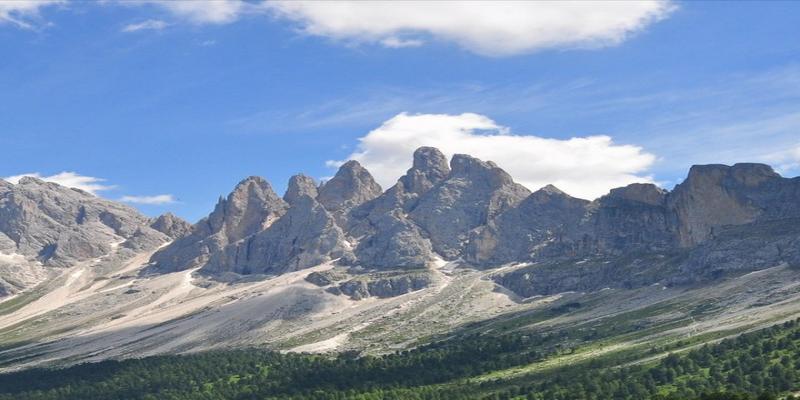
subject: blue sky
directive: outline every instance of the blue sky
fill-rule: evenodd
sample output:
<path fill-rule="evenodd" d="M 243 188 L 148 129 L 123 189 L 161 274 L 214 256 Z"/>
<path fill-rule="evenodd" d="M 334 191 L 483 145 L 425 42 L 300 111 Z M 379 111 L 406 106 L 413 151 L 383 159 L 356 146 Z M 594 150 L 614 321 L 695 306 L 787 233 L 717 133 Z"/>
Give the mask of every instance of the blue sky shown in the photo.
<path fill-rule="evenodd" d="M 0 121 L 1 177 L 35 173 L 48 177 L 66 171 L 103 180 L 98 195 L 112 199 L 126 198 L 149 215 L 170 211 L 194 221 L 208 213 L 219 195 L 227 194 L 238 181 L 249 175 L 263 175 L 281 193 L 289 176 L 301 172 L 320 178 L 334 174 L 336 161 L 354 157 L 377 170 L 383 182 L 408 165 L 385 161 L 411 159 L 405 144 L 437 144 L 449 153 L 474 149 L 503 165 L 507 153 L 512 174 L 530 186 L 549 180 L 571 188 L 587 197 L 617 182 L 653 181 L 669 188 L 682 179 L 691 163 L 769 162 L 787 176 L 800 175 L 800 2 L 656 2 L 660 10 L 619 36 L 575 39 L 568 26 L 521 18 L 522 30 L 511 34 L 550 37 L 549 41 L 512 42 L 500 36 L 494 44 L 490 22 L 477 31 L 463 32 L 453 27 L 407 25 L 419 18 L 410 10 L 406 20 L 388 21 L 403 12 L 364 11 L 379 25 L 396 24 L 399 28 L 387 34 L 370 25 L 331 29 L 341 18 L 328 10 L 288 9 L 273 5 L 255 11 L 253 1 L 232 10 L 226 3 L 197 12 L 159 4 L 64 2 L 16 9 L 0 5 Z M 603 12 L 608 5 L 592 1 L 583 12 Z M 568 141 L 600 135 L 611 140 Z M 158 196 L 150 204 L 138 204 L 144 196 Z M 597 155 L 596 164 L 573 166 Z M 537 24 L 544 24 L 532 33 L 524 29 Z"/>

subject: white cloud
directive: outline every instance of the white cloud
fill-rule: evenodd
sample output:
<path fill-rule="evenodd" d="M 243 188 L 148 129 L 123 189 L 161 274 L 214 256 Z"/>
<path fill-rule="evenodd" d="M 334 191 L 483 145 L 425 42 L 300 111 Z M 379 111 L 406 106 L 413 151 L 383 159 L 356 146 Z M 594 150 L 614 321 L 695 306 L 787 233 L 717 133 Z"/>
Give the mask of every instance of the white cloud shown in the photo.
<path fill-rule="evenodd" d="M 129 203 L 149 205 L 158 205 L 175 203 L 176 201 L 175 197 L 170 194 L 160 194 L 162 195 L 144 196 L 132 196 L 128 195 L 120 197 L 120 201 Z"/>
<path fill-rule="evenodd" d="M 239 0 L 215 0 L 193 1 L 157 0 L 140 0 L 136 1 L 128 1 L 121 3 L 125 5 L 151 5 L 159 7 L 167 11 L 176 17 L 194 24 L 224 24 L 234 22 L 247 12 L 261 11 L 253 4 Z"/>
<path fill-rule="evenodd" d="M 4 0 L 0 2 L 0 24 L 9 23 L 25 29 L 35 29 L 34 22 L 30 19 L 35 19 L 39 17 L 39 13 L 42 8 L 53 5 L 65 3 L 65 0 Z"/>
<path fill-rule="evenodd" d="M 101 178 L 80 175 L 74 172 L 65 171 L 63 172 L 49 176 L 43 176 L 38 172 L 16 175 L 3 178 L 5 180 L 13 184 L 17 184 L 20 179 L 24 177 L 32 177 L 40 179 L 44 181 L 56 183 L 68 187 L 80 189 L 94 195 L 98 192 L 112 189 L 114 186 L 101 184 L 106 180 Z"/>
<path fill-rule="evenodd" d="M 574 47 L 599 47 L 617 44 L 654 22 L 666 17 L 676 8 L 669 0 L 643 0 L 639 1 L 427 1 L 375 2 L 353 1 L 326 2 L 322 1 L 269 1 L 262 5 L 280 17 L 299 23 L 305 33 L 340 40 L 381 44 L 396 48 L 398 44 L 415 45 L 421 44 L 420 39 L 430 37 L 454 43 L 473 52 L 485 55 L 501 56 L 525 53 L 551 48 Z"/>
<path fill-rule="evenodd" d="M 797 144 L 796 146 L 783 150 L 768 154 L 762 157 L 762 160 L 773 165 L 778 172 L 784 175 L 788 175 L 800 173 L 800 144 Z"/>
<path fill-rule="evenodd" d="M 423 45 L 425 43 L 421 40 L 411 39 L 401 39 L 393 36 L 381 40 L 381 44 L 386 47 L 395 48 L 418 47 Z"/>
<path fill-rule="evenodd" d="M 160 20 L 153 19 L 149 19 L 139 23 L 130 24 L 123 27 L 122 32 L 135 32 L 147 30 L 154 30 L 158 31 L 162 30 L 168 26 L 169 24 L 164 21 Z"/>
<path fill-rule="evenodd" d="M 652 177 L 646 174 L 657 158 L 636 145 L 616 145 L 609 136 L 576 137 L 564 140 L 525 135 L 511 134 L 509 129 L 500 125 L 483 115 L 468 113 L 458 115 L 438 114 L 423 114 L 411 115 L 402 113 L 385 122 L 379 127 L 361 138 L 357 150 L 348 157 L 363 164 L 375 177 L 382 186 L 389 187 L 411 166 L 411 155 L 416 148 L 423 146 L 437 147 L 450 157 L 455 153 L 464 153 L 486 160 L 494 161 L 513 176 L 516 181 L 533 190 L 552 184 L 576 197 L 592 199 L 607 193 L 609 189 L 637 182 L 653 182 Z M 340 165 L 340 161 L 329 161 L 327 166 L 334 167 Z"/>

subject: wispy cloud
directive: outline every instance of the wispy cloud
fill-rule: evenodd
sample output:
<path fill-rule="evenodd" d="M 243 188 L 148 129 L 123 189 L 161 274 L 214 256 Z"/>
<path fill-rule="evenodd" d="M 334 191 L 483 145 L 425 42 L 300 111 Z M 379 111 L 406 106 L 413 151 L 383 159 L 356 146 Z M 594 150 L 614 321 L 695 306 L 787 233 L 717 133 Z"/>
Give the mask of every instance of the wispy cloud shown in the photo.
<path fill-rule="evenodd" d="M 44 176 L 37 172 L 20 174 L 3 178 L 5 180 L 16 185 L 22 177 L 33 177 L 44 181 L 56 183 L 68 187 L 80 189 L 97 196 L 97 192 L 109 190 L 115 186 L 103 184 L 105 179 L 94 177 L 81 175 L 74 172 L 65 171 L 54 175 Z"/>
<path fill-rule="evenodd" d="M 391 48 L 396 48 L 417 47 L 422 46 L 425 42 L 421 40 L 417 39 L 402 39 L 394 36 L 390 36 L 380 41 L 383 46 Z"/>
<path fill-rule="evenodd" d="M 41 9 L 51 6 L 66 3 L 66 0 L 6 0 L 0 2 L 0 25 L 4 23 L 8 23 L 24 29 L 35 29 L 41 23 L 40 16 Z"/>
<path fill-rule="evenodd" d="M 189 23 L 198 25 L 209 24 L 228 24 L 236 21 L 246 14 L 259 13 L 263 14 L 265 11 L 255 3 L 238 0 L 214 0 L 192 1 L 158 0 L 130 0 L 118 3 L 127 6 L 147 6 L 159 8 L 171 14 L 175 19 Z"/>
<path fill-rule="evenodd" d="M 143 196 L 138 196 L 126 195 L 121 197 L 120 201 L 134 204 L 149 205 L 156 205 L 171 204 L 177 202 L 176 198 L 170 194 L 159 194 L 161 195 Z"/>
<path fill-rule="evenodd" d="M 165 29 L 169 24 L 162 20 L 153 19 L 149 19 L 142 22 L 130 24 L 127 25 L 122 28 L 122 32 L 133 32 L 144 31 L 148 30 L 159 31 Z"/>

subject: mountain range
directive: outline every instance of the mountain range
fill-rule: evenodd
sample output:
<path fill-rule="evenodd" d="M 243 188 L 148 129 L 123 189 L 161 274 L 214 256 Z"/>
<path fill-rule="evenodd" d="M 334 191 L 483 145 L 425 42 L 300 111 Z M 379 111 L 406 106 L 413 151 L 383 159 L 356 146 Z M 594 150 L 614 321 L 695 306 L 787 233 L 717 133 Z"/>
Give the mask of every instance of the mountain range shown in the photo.
<path fill-rule="evenodd" d="M 592 201 L 575 198 L 550 185 L 531 192 L 494 163 L 458 153 L 449 160 L 438 149 L 423 146 L 414 152 L 411 168 L 385 191 L 357 160 L 343 163 L 334 177 L 321 184 L 303 174 L 292 176 L 282 197 L 264 178 L 245 178 L 201 220 L 193 225 L 169 213 L 152 219 L 127 206 L 78 190 L 28 177 L 14 184 L 0 180 L 0 366 L 6 369 L 249 346 L 304 352 L 356 351 L 374 354 L 413 347 L 462 332 L 489 332 L 504 326 L 546 333 L 566 324 L 596 331 L 612 323 L 632 326 L 619 346 L 637 346 L 715 332 L 738 332 L 800 315 L 800 178 L 784 178 L 764 164 L 692 165 L 686 179 L 670 191 L 648 183 L 633 183 Z"/>

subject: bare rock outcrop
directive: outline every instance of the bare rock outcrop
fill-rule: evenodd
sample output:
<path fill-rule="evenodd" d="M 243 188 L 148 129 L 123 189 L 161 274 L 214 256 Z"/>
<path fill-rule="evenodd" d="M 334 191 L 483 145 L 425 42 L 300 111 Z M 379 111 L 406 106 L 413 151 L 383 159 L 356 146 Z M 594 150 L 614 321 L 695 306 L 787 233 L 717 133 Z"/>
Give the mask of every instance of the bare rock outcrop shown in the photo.
<path fill-rule="evenodd" d="M 382 189 L 369 172 L 356 161 L 352 160 L 343 164 L 334 176 L 320 187 L 317 199 L 321 205 L 335 216 L 340 225 L 347 226 L 347 214 L 354 208 L 381 195 Z"/>
<path fill-rule="evenodd" d="M 3 181 L 0 185 L 0 233 L 3 237 L 1 246 L 11 253 L 52 266 L 67 266 L 106 255 L 118 246 L 138 246 L 137 242 L 148 243 L 162 243 L 167 240 L 166 236 L 150 227 L 150 219 L 132 208 L 116 202 L 105 200 L 83 191 L 25 176 L 16 185 Z"/>
<path fill-rule="evenodd" d="M 287 190 L 282 198 L 290 205 L 294 204 L 298 200 L 303 197 L 317 198 L 318 193 L 317 185 L 313 178 L 307 176 L 302 174 L 298 174 L 291 177 L 288 183 Z"/>
<path fill-rule="evenodd" d="M 351 236 L 359 238 L 355 253 L 358 263 L 369 268 L 424 268 L 434 257 L 431 244 L 422 229 L 412 221 L 407 218 L 406 213 L 414 208 L 419 197 L 444 180 L 450 172 L 445 156 L 437 149 L 423 146 L 414 152 L 412 166 L 396 184 L 380 196 L 353 210 L 348 231 Z"/>
<path fill-rule="evenodd" d="M 469 237 L 470 231 L 483 225 L 507 209 L 515 206 L 530 194 L 529 190 L 514 182 L 510 175 L 491 162 L 485 162 L 467 155 L 455 154 L 451 161 L 451 170 L 447 177 L 422 195 L 414 208 L 409 214 L 409 218 L 422 228 L 429 236 L 435 251 L 446 259 L 455 259 L 461 255 Z"/>
<path fill-rule="evenodd" d="M 547 248 L 555 246 L 561 249 L 572 246 L 570 242 L 577 234 L 581 220 L 585 215 L 589 201 L 573 198 L 552 185 L 548 185 L 530 195 L 517 205 L 510 208 L 471 233 L 465 259 L 469 262 L 480 265 L 495 265 L 512 262 L 528 261 L 554 251 Z"/>
<path fill-rule="evenodd" d="M 219 274 L 230 272 L 246 275 L 251 274 L 277 274 L 312 267 L 342 257 L 351 257 L 343 232 L 337 225 L 332 214 L 313 198 L 308 195 L 293 199 L 293 204 L 283 216 L 265 230 L 227 246 L 221 251 L 213 254 L 208 263 L 202 267 L 202 272 L 210 274 Z"/>
<path fill-rule="evenodd" d="M 758 193 L 760 188 L 774 181 L 783 179 L 768 166 L 761 164 L 737 164 L 733 166 L 719 165 L 696 165 L 691 167 L 687 179 L 676 187 L 668 197 L 667 205 L 674 216 L 672 221 L 681 245 L 685 247 L 690 247 L 699 244 L 711 236 L 714 228 L 719 226 L 747 224 L 753 222 L 762 214 L 770 199 Z"/>
<path fill-rule="evenodd" d="M 277 195 L 266 181 L 259 177 L 249 177 L 239 183 L 225 199 L 221 198 L 211 214 L 194 225 L 190 234 L 176 240 L 168 246 L 154 254 L 151 259 L 155 270 L 164 272 L 181 270 L 200 266 L 206 263 L 212 255 L 220 251 L 226 246 L 262 231 L 271 225 L 283 215 L 288 207 L 287 203 Z"/>
<path fill-rule="evenodd" d="M 150 227 L 174 239 L 180 238 L 189 234 L 192 230 L 192 225 L 188 222 L 178 217 L 171 213 L 167 212 L 154 219 L 150 225 Z"/>

